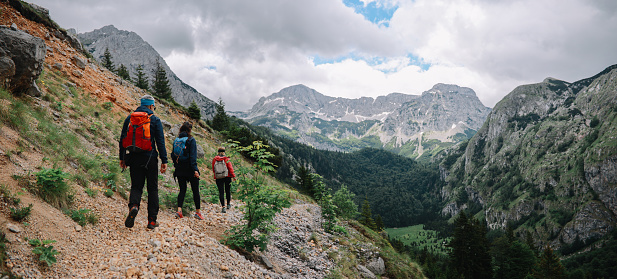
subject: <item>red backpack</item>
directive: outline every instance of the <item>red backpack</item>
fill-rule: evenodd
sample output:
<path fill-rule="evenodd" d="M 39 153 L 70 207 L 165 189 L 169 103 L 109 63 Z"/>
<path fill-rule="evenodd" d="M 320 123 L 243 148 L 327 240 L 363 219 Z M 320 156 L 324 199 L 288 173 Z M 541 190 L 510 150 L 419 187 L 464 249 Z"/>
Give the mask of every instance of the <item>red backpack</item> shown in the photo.
<path fill-rule="evenodd" d="M 149 115 L 145 112 L 133 112 L 130 116 L 130 122 L 127 134 L 122 140 L 122 146 L 131 152 L 143 152 L 152 150 L 151 136 L 150 129 L 150 119 L 151 115 Z"/>

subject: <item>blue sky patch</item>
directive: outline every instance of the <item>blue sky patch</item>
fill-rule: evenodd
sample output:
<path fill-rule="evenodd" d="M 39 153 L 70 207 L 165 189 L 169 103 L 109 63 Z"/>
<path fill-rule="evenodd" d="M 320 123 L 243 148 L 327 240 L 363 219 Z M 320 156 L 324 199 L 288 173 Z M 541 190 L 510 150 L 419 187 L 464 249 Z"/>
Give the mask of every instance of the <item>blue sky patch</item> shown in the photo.
<path fill-rule="evenodd" d="M 397 6 L 385 6 L 375 1 L 371 2 L 364 7 L 364 3 L 358 0 L 343 0 L 343 3 L 348 7 L 353 8 L 356 13 L 363 15 L 365 19 L 369 21 L 378 25 L 382 25 L 389 28 L 389 22 L 392 17 L 394 13 L 398 8 Z"/>
<path fill-rule="evenodd" d="M 345 60 L 350 59 L 356 61 L 365 61 L 370 67 L 381 68 L 376 66 L 383 64 L 387 64 L 389 59 L 388 57 L 380 57 L 376 56 L 372 57 L 363 57 L 356 54 L 352 52 L 347 54 L 336 57 L 328 58 L 317 55 L 312 56 L 314 66 L 317 66 L 323 64 L 332 64 L 339 63 Z M 405 65 L 397 65 L 400 66 L 407 66 L 414 65 L 420 67 L 424 71 L 428 70 L 433 64 L 427 62 L 423 59 L 417 56 L 409 53 L 406 57 L 408 58 L 408 63 Z M 395 72 L 399 69 L 393 68 L 383 68 L 378 70 L 385 73 Z"/>

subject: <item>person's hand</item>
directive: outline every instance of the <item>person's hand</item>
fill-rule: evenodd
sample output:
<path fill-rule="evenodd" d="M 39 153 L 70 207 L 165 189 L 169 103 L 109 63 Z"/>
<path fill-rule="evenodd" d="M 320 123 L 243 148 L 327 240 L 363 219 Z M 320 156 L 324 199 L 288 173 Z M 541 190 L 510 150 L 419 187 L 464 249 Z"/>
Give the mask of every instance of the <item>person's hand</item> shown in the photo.
<path fill-rule="evenodd" d="M 237 179 L 236 177 L 233 177 L 232 180 L 233 181 L 235 182 Z"/>
<path fill-rule="evenodd" d="M 167 168 L 167 164 L 161 164 L 160 172 L 163 173 L 165 173 Z"/>
<path fill-rule="evenodd" d="M 199 178 L 199 172 L 198 171 L 194 171 L 194 177 Z"/>
<path fill-rule="evenodd" d="M 120 160 L 120 162 L 119 163 L 121 168 L 124 169 L 127 167 L 124 160 Z"/>

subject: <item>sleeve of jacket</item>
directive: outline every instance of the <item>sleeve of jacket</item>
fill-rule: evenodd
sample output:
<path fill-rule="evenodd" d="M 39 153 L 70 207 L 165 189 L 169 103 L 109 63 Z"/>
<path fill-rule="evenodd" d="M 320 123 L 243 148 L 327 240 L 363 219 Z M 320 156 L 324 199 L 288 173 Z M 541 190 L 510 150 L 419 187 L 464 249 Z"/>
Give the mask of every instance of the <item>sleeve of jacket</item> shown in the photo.
<path fill-rule="evenodd" d="M 156 145 L 159 155 L 162 164 L 167 164 L 168 162 L 167 154 L 165 145 L 165 141 L 163 127 L 161 122 L 159 118 L 155 116 L 151 116 L 151 132 L 153 132 L 156 144 Z"/>
<path fill-rule="evenodd" d="M 229 158 L 226 158 L 226 163 L 228 170 L 228 177 L 230 177 L 234 178 L 235 176 L 234 170 Z"/>
<path fill-rule="evenodd" d="M 197 164 L 197 146 L 196 141 L 194 137 L 191 138 L 190 147 L 190 152 L 189 156 L 190 160 L 190 164 L 193 171 L 197 171 L 199 174 L 199 170 Z"/>
<path fill-rule="evenodd" d="M 126 118 L 123 124 L 122 129 L 120 136 L 119 145 L 119 160 L 124 160 L 125 150 L 125 149 L 122 145 L 122 140 L 126 135 L 128 132 L 128 126 L 130 122 L 130 116 Z"/>

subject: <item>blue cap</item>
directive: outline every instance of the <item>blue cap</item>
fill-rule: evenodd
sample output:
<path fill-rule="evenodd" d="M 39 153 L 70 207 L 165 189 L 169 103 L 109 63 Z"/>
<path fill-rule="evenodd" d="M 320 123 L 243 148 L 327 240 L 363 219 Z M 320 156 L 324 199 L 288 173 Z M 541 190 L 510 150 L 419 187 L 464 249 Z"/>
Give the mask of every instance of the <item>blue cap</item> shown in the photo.
<path fill-rule="evenodd" d="M 142 105 L 148 106 L 150 105 L 154 105 L 155 101 L 155 99 L 150 95 L 145 95 L 141 98 L 140 103 Z"/>

